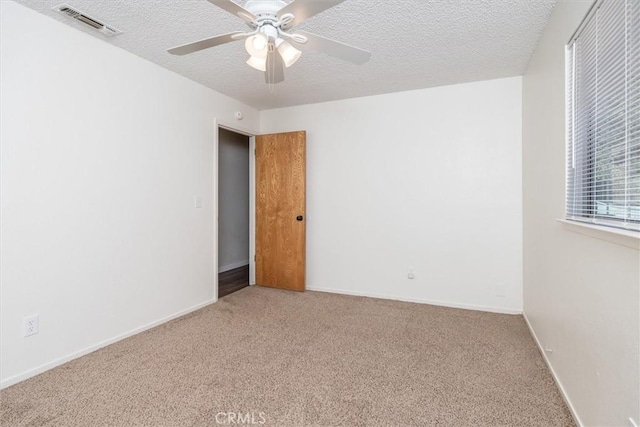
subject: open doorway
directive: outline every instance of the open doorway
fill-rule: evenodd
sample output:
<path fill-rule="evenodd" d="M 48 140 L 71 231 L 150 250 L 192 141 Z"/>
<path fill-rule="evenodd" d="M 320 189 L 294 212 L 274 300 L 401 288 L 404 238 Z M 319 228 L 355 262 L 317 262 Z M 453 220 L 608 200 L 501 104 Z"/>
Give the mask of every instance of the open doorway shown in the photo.
<path fill-rule="evenodd" d="M 218 128 L 218 277 L 218 299 L 249 285 L 250 243 L 250 137 L 222 128 Z"/>

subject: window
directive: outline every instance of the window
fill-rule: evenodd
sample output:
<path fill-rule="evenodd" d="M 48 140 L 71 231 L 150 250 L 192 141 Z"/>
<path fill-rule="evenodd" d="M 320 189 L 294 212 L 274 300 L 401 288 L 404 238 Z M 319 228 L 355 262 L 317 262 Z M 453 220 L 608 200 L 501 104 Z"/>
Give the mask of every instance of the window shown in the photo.
<path fill-rule="evenodd" d="M 598 0 L 568 45 L 567 50 L 567 120 L 568 151 L 567 160 L 567 219 L 635 230 L 640 230 L 640 0 Z"/>

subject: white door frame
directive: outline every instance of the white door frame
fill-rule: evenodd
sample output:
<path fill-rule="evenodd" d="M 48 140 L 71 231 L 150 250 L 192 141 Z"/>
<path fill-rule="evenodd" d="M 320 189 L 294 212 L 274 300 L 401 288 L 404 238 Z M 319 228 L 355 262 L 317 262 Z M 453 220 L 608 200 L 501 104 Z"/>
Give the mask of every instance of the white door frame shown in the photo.
<path fill-rule="evenodd" d="M 218 187 L 219 161 L 218 157 L 219 149 L 219 129 L 225 129 L 249 137 L 249 187 L 250 185 L 249 197 L 249 285 L 255 285 L 255 154 L 255 136 L 259 134 L 257 131 L 240 126 L 238 123 L 231 123 L 220 119 L 214 118 L 213 159 L 214 170 L 213 171 L 213 200 L 214 214 L 213 218 L 214 278 L 214 300 L 218 301 L 218 276 L 219 232 L 218 228 L 219 206 L 218 207 L 219 200 Z"/>

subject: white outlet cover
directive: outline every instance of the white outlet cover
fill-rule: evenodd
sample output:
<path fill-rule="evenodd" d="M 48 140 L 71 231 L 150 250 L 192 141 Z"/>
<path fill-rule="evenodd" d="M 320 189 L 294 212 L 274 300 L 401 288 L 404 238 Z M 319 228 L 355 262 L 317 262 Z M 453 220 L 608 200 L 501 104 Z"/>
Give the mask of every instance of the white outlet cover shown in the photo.
<path fill-rule="evenodd" d="M 26 337 L 34 335 L 39 333 L 39 315 L 35 315 L 31 316 L 23 318 L 23 336 Z"/>
<path fill-rule="evenodd" d="M 202 208 L 202 198 L 200 196 L 196 196 L 194 199 L 194 204 L 195 208 Z"/>
<path fill-rule="evenodd" d="M 495 289 L 496 295 L 498 297 L 505 297 L 506 295 L 506 290 L 504 285 L 497 285 Z"/>

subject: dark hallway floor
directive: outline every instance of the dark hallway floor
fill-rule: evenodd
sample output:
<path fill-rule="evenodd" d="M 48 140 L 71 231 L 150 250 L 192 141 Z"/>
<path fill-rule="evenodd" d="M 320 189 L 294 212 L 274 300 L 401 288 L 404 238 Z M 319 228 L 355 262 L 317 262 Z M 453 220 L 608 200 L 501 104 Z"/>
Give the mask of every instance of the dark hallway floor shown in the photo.
<path fill-rule="evenodd" d="M 249 265 L 238 268 L 221 273 L 219 273 L 219 281 L 218 298 L 221 298 L 239 290 L 249 285 Z"/>

